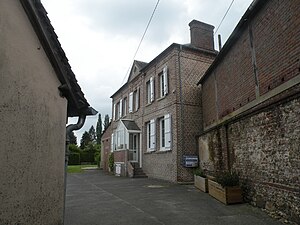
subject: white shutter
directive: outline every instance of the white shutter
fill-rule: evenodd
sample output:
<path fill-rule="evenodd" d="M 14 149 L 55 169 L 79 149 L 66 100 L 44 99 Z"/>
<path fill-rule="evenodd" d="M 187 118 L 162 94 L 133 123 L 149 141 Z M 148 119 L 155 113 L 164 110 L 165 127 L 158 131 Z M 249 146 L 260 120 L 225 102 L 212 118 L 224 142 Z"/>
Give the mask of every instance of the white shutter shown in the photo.
<path fill-rule="evenodd" d="M 164 116 L 165 128 L 165 148 L 170 148 L 171 146 L 171 118 L 170 114 L 168 114 Z"/>
<path fill-rule="evenodd" d="M 129 107 L 128 105 L 129 109 L 128 110 L 130 114 L 133 110 L 133 93 L 132 91 L 129 95 Z"/>
<path fill-rule="evenodd" d="M 155 129 L 155 120 L 153 119 L 154 120 L 150 120 L 150 149 L 155 149 L 155 143 L 156 145 L 155 140 L 156 142 L 155 138 L 156 136 Z"/>
<path fill-rule="evenodd" d="M 114 135 L 112 132 L 111 137 L 111 152 L 115 151 L 114 150 Z"/>
<path fill-rule="evenodd" d="M 152 76 L 150 79 L 150 101 L 153 102 L 154 100 L 154 81 Z"/>
<path fill-rule="evenodd" d="M 164 94 L 165 96 L 168 92 L 168 69 L 166 65 L 163 69 L 163 73 L 164 85 Z"/>
<path fill-rule="evenodd" d="M 139 108 L 139 101 L 140 89 L 138 88 L 136 92 L 136 96 L 135 101 L 136 99 L 135 106 L 135 110 L 138 110 Z"/>
<path fill-rule="evenodd" d="M 116 120 L 116 104 L 114 104 L 113 107 L 113 120 Z"/>
<path fill-rule="evenodd" d="M 123 114 L 122 109 L 122 99 L 120 99 L 119 108 L 119 118 L 121 118 Z"/>

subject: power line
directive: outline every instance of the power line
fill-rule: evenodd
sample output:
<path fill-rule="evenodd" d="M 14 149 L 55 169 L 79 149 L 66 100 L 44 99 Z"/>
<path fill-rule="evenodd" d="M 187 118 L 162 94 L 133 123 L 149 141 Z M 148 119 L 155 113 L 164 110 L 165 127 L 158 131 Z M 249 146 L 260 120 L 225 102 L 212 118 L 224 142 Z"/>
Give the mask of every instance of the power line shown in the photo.
<path fill-rule="evenodd" d="M 142 42 L 145 36 L 149 26 L 151 22 L 155 12 L 160 1 L 161 0 L 157 0 L 157 2 L 152 13 L 147 25 L 141 39 L 137 48 L 133 57 L 132 61 L 134 60 L 138 52 Z M 128 74 L 131 67 L 131 63 L 123 79 L 122 84 L 123 84 Z"/>
<path fill-rule="evenodd" d="M 222 19 L 215 32 L 215 34 L 216 34 L 221 25 L 228 13 L 234 1 L 235 0 L 232 0 L 232 1 L 224 15 Z"/>

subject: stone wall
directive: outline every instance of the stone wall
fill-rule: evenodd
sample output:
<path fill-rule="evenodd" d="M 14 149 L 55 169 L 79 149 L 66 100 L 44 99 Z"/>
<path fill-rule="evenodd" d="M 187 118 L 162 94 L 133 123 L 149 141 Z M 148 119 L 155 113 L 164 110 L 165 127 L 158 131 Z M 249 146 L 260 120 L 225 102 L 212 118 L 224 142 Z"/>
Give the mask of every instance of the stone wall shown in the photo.
<path fill-rule="evenodd" d="M 273 105 L 244 117 L 242 117 L 238 120 L 229 122 L 215 128 L 200 136 L 199 141 L 199 155 L 202 168 L 213 174 L 220 170 L 232 169 L 238 172 L 240 176 L 245 200 L 258 207 L 264 208 L 280 217 L 299 223 L 300 219 L 300 211 L 299 207 L 300 203 L 300 180 L 299 176 L 300 172 L 300 156 L 299 152 L 300 134 L 299 124 L 300 106 L 300 97 L 298 96 L 292 100 Z"/>

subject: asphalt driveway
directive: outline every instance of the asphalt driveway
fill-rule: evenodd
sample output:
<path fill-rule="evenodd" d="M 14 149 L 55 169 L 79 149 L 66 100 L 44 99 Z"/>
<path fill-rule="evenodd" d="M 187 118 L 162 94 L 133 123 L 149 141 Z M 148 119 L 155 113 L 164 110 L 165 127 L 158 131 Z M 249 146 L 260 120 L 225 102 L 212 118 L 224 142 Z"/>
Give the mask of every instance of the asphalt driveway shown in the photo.
<path fill-rule="evenodd" d="M 142 178 L 137 179 L 118 177 L 107 175 L 102 171 L 96 170 L 90 170 L 80 174 L 68 174 L 67 181 L 66 209 L 65 216 L 65 225 L 197 225 L 210 225 L 214 224 L 231 225 L 283 225 L 279 221 L 275 221 L 259 209 L 246 204 L 241 204 L 226 206 L 216 200 L 207 194 L 195 189 L 193 185 L 180 185 L 158 180 Z"/>

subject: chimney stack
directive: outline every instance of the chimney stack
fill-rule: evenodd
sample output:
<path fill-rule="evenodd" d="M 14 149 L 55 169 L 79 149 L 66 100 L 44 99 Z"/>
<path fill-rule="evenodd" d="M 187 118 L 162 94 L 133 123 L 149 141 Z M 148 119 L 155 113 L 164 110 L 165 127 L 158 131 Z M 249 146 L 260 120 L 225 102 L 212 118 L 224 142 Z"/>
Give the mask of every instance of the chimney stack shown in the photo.
<path fill-rule="evenodd" d="M 199 48 L 210 50 L 214 51 L 214 43 L 213 32 L 214 26 L 195 20 L 192 20 L 189 24 L 190 28 L 191 44 L 193 46 Z"/>

